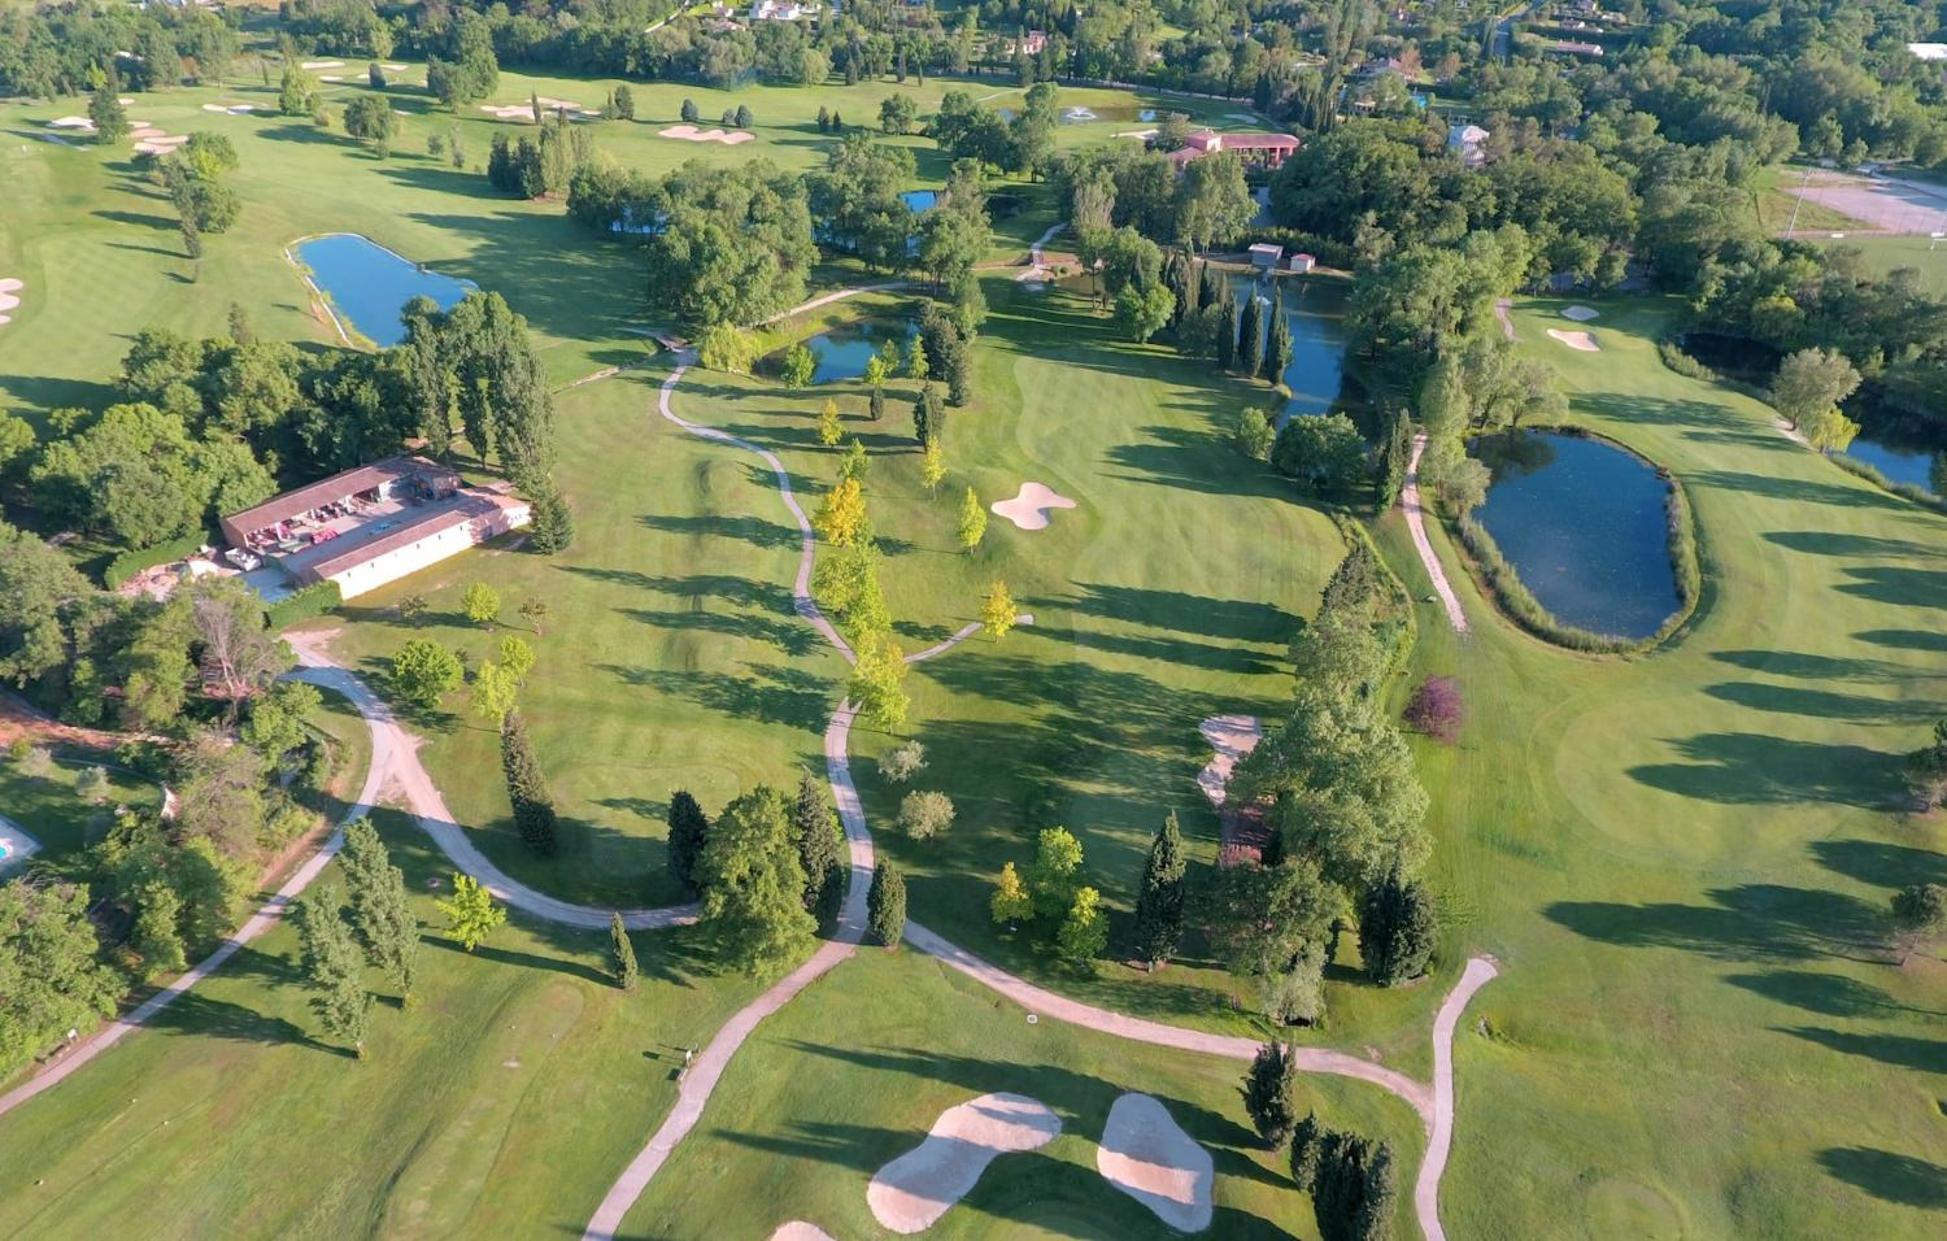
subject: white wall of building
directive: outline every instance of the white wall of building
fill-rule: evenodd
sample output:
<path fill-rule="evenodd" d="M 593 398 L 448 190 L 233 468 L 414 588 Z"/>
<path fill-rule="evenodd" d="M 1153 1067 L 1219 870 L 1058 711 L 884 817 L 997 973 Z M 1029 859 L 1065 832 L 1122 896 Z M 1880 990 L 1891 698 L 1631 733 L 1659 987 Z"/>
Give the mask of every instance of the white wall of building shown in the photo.
<path fill-rule="evenodd" d="M 350 599 L 431 566 L 488 539 L 528 524 L 530 511 L 525 504 L 501 510 L 443 530 L 372 560 L 358 563 L 333 576 L 344 598 Z"/>

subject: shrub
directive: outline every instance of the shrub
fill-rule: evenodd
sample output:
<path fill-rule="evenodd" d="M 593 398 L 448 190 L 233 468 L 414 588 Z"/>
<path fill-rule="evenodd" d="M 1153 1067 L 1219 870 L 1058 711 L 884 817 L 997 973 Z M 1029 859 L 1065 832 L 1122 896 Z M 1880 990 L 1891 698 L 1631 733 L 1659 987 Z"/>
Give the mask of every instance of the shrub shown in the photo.
<path fill-rule="evenodd" d="M 47 748 L 39 746 L 30 746 L 26 753 L 20 758 L 18 764 L 23 774 L 31 778 L 43 780 L 52 778 L 56 771 L 56 765 L 51 753 Z"/>
<path fill-rule="evenodd" d="M 720 323 L 707 328 L 698 344 L 698 361 L 707 369 L 736 373 L 748 373 L 754 357 L 754 346 L 749 334 L 728 323 Z"/>
<path fill-rule="evenodd" d="M 1404 718 L 1409 728 L 1447 744 L 1454 744 L 1464 720 L 1464 704 L 1458 682 L 1452 678 L 1430 675 L 1414 691 L 1404 712 Z"/>
<path fill-rule="evenodd" d="M 953 804 L 946 794 L 933 791 L 907 793 L 902 801 L 899 813 L 899 825 L 914 839 L 927 840 L 943 834 L 951 827 L 955 813 Z"/>
<path fill-rule="evenodd" d="M 110 590 L 116 590 L 127 581 L 145 570 L 191 556 L 208 542 L 205 532 L 197 532 L 145 549 L 123 551 L 110 560 L 103 571 L 103 585 Z"/>
<path fill-rule="evenodd" d="M 1233 433 L 1233 440 L 1239 450 L 1252 459 L 1261 462 L 1269 462 L 1276 433 L 1263 410 L 1252 408 L 1241 413 Z"/>
<path fill-rule="evenodd" d="M 343 599 L 339 585 L 331 580 L 306 586 L 267 606 L 265 613 L 267 627 L 274 631 L 323 615 L 341 606 Z"/>
<path fill-rule="evenodd" d="M 917 740 L 909 740 L 882 757 L 878 765 L 881 776 L 891 782 L 901 784 L 908 782 L 917 772 L 926 767 L 925 746 Z"/>
<path fill-rule="evenodd" d="M 106 771 L 102 767 L 94 766 L 84 769 L 76 778 L 74 787 L 77 795 L 85 802 L 91 805 L 100 804 L 106 797 L 109 791 L 109 779 Z"/>

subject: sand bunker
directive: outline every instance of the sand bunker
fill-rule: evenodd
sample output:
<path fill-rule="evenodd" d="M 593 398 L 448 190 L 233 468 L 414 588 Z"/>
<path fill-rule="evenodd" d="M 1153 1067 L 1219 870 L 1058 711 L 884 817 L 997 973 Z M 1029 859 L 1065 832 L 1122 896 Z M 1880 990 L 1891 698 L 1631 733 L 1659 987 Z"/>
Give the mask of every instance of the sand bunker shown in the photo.
<path fill-rule="evenodd" d="M 306 70 L 332 69 L 345 67 L 345 63 L 341 60 L 312 60 L 302 62 L 301 67 Z"/>
<path fill-rule="evenodd" d="M 95 128 L 94 122 L 87 117 L 79 116 L 64 116 L 47 122 L 48 127 L 59 129 L 68 129 L 92 132 Z"/>
<path fill-rule="evenodd" d="M 1547 335 L 1575 350 L 1587 352 L 1600 352 L 1600 347 L 1588 331 L 1567 331 L 1552 328 L 1547 330 Z"/>
<path fill-rule="evenodd" d="M 790 1221 L 779 1226 L 771 1235 L 769 1241 L 836 1241 L 833 1237 L 817 1226 L 803 1221 Z"/>
<path fill-rule="evenodd" d="M 1076 502 L 1037 482 L 1025 482 L 1014 498 L 993 503 L 990 509 L 1023 530 L 1042 530 L 1049 525 L 1049 511 L 1053 509 L 1072 509 L 1078 506 Z"/>
<path fill-rule="evenodd" d="M 694 142 L 716 142 L 732 146 L 752 139 L 756 136 L 748 131 L 726 131 L 720 128 L 700 131 L 693 125 L 683 124 L 660 130 L 658 136 Z"/>
<path fill-rule="evenodd" d="M 598 110 L 588 108 L 576 102 L 549 97 L 538 97 L 538 99 L 519 103 L 495 105 L 480 105 L 479 110 L 502 120 L 534 120 L 533 104 L 538 102 L 544 116 L 564 112 L 575 118 L 594 118 L 600 115 Z"/>
<path fill-rule="evenodd" d="M 160 156 L 172 154 L 189 141 L 189 135 L 170 135 L 151 130 L 148 136 L 136 135 L 140 139 L 134 143 L 134 151 L 139 155 Z"/>
<path fill-rule="evenodd" d="M 245 115 L 256 111 L 258 106 L 250 103 L 224 104 L 211 103 L 202 105 L 202 110 L 218 114 Z"/>
<path fill-rule="evenodd" d="M 1129 1092 L 1118 1097 L 1111 1109 L 1097 1154 L 1098 1171 L 1114 1186 L 1151 1209 L 1166 1225 L 1180 1232 L 1197 1232 L 1208 1228 L 1212 1221 L 1213 1159 L 1209 1152 L 1182 1130 L 1156 1098 Z"/>
<path fill-rule="evenodd" d="M 975 1186 L 993 1158 L 1000 1154 L 1038 1149 L 1061 1133 L 1060 1119 L 1040 1101 L 1015 1093 L 986 1094 L 942 1112 L 920 1145 L 883 1166 L 868 1185 L 868 1203 L 878 1223 L 895 1232 L 909 1235 L 930 1227 Z"/>
<path fill-rule="evenodd" d="M 1237 762 L 1254 750 L 1264 734 L 1256 717 L 1245 715 L 1220 715 L 1206 718 L 1199 725 L 1199 731 L 1214 752 L 1214 757 L 1198 774 L 1198 785 L 1214 806 L 1221 806 L 1225 800 L 1228 782 Z"/>
<path fill-rule="evenodd" d="M 136 101 L 132 98 L 125 97 L 117 99 L 118 104 L 123 107 L 133 106 Z"/>
<path fill-rule="evenodd" d="M 1587 322 L 1599 318 L 1599 312 L 1592 308 L 1580 304 L 1567 307 L 1561 310 L 1562 317 L 1578 322 Z"/>
<path fill-rule="evenodd" d="M 0 278 L 0 327 L 11 322 L 11 311 L 18 308 L 20 304 L 19 294 L 25 283 L 19 278 Z"/>

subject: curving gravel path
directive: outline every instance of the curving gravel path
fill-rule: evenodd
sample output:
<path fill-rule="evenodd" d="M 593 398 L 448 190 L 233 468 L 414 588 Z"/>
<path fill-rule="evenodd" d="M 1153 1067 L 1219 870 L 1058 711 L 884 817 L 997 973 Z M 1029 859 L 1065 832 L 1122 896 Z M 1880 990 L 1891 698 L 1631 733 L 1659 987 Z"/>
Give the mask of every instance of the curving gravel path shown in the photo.
<path fill-rule="evenodd" d="M 1434 552 L 1426 530 L 1424 512 L 1419 490 L 1419 464 L 1428 439 L 1424 433 L 1415 434 L 1407 472 L 1401 495 L 1401 503 L 1412 540 L 1454 630 L 1461 635 L 1468 634 L 1468 621 L 1442 565 Z"/>

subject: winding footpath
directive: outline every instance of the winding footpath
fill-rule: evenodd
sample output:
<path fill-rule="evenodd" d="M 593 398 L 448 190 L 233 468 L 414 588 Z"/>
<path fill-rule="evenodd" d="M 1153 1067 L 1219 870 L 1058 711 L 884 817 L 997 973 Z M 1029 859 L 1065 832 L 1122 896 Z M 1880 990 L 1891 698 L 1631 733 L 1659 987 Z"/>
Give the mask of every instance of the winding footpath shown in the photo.
<path fill-rule="evenodd" d="M 0 1098 L 0 1116 L 52 1087 L 155 1016 L 272 926 L 340 851 L 346 827 L 365 816 L 382 797 L 396 796 L 457 868 L 475 877 L 505 904 L 539 918 L 592 931 L 608 928 L 613 911 L 559 901 L 510 878 L 479 851 L 456 822 L 416 752 L 421 743 L 357 674 L 333 662 L 324 649 L 328 632 L 291 636 L 301 666 L 291 676 L 343 694 L 357 707 L 371 734 L 372 758 L 357 800 L 323 844 L 247 922 L 212 954 L 144 1003 L 69 1049 L 59 1063 Z M 675 1106 L 603 1198 L 583 1235 L 593 1241 L 609 1241 L 670 1154 L 696 1124 L 730 1061 L 757 1025 L 858 949 L 864 933 L 866 900 L 875 859 L 873 843 L 849 765 L 849 736 L 859 708 L 848 700 L 835 711 L 823 738 L 827 778 L 848 844 L 849 884 L 837 931 L 812 957 L 729 1019 L 685 1072 Z M 1466 1004 L 1498 972 L 1492 957 L 1472 958 L 1437 1014 L 1432 1033 L 1436 1074 L 1431 1085 L 1346 1053 L 1317 1047 L 1295 1049 L 1302 1069 L 1368 1081 L 1404 1100 L 1420 1117 L 1430 1140 L 1415 1185 L 1415 1212 L 1429 1241 L 1445 1241 L 1438 1217 L 1438 1188 L 1451 1147 L 1454 1123 L 1452 1039 Z M 1240 1061 L 1252 1060 L 1261 1045 L 1255 1040 L 1181 1028 L 1099 1008 L 1041 989 L 909 921 L 904 937 L 911 945 L 1031 1011 L 1110 1036 Z M 695 357 L 685 350 L 658 393 L 660 415 L 688 433 L 755 454 L 773 471 L 780 496 L 801 531 L 800 561 L 793 586 L 794 609 L 850 663 L 855 653 L 810 596 L 816 536 L 778 455 L 727 432 L 685 420 L 671 409 L 671 397 Z M 1467 626 L 1421 527 L 1416 484 L 1422 437 L 1417 438 L 1404 499 L 1416 542 L 1459 632 Z M 696 905 L 622 911 L 626 926 L 639 930 L 683 925 L 697 919 Z M 970 623 L 946 639 L 906 657 L 909 664 L 942 656 L 980 630 Z M 782 319 L 863 292 L 900 286 L 896 283 L 840 290 L 783 313 Z"/>
<path fill-rule="evenodd" d="M 1469 630 L 1467 618 L 1441 563 L 1435 553 L 1426 530 L 1424 511 L 1419 488 L 1419 466 L 1429 438 L 1425 433 L 1417 433 L 1414 437 L 1406 476 L 1401 494 L 1401 503 L 1412 541 L 1453 628 L 1458 634 L 1465 635 Z"/>

